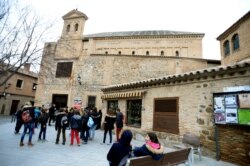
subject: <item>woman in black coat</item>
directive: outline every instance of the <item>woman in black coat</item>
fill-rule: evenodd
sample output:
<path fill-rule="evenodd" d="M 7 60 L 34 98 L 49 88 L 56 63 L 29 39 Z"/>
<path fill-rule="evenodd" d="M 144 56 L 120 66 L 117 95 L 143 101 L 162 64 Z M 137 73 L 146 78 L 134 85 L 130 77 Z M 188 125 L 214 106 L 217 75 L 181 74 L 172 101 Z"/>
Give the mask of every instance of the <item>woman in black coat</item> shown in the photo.
<path fill-rule="evenodd" d="M 111 110 L 109 110 L 107 115 L 105 116 L 104 123 L 104 133 L 103 142 L 100 144 L 105 144 L 106 138 L 107 133 L 109 132 L 110 139 L 109 143 L 106 144 L 110 145 L 112 142 L 112 130 L 114 129 L 114 125 L 116 118 L 116 117 L 113 111 Z"/>

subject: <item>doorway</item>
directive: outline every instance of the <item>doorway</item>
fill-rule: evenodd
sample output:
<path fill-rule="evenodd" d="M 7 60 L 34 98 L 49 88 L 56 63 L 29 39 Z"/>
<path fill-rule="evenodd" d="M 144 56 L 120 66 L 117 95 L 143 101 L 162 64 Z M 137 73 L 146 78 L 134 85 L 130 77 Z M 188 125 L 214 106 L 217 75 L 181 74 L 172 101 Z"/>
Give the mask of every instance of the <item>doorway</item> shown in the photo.
<path fill-rule="evenodd" d="M 56 109 L 59 110 L 60 108 L 64 108 L 67 107 L 68 95 L 64 94 L 53 94 L 52 99 L 52 105 L 54 103 L 56 105 Z"/>
<path fill-rule="evenodd" d="M 21 100 L 12 100 L 12 106 L 11 104 L 10 114 L 8 115 L 14 115 L 16 113 L 18 106 L 18 105 L 20 101 Z"/>

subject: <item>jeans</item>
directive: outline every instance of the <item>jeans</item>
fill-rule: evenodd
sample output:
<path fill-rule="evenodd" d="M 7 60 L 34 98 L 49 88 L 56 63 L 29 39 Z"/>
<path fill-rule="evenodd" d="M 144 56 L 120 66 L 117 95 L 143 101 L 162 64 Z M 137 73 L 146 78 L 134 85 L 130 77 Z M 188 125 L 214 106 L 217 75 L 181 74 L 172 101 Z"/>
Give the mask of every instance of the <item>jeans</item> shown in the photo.
<path fill-rule="evenodd" d="M 32 138 L 32 136 L 33 132 L 32 132 L 34 127 L 34 123 L 32 122 L 30 123 L 24 124 L 24 129 L 21 137 L 21 141 L 22 143 L 24 139 L 28 129 L 29 129 L 29 142 L 31 142 Z"/>
<path fill-rule="evenodd" d="M 46 136 L 46 127 L 47 129 L 46 124 L 44 125 L 41 124 L 41 129 L 40 130 L 39 137 L 37 138 L 41 139 L 41 135 L 43 134 L 43 140 L 45 140 Z"/>
<path fill-rule="evenodd" d="M 81 133 L 81 138 L 86 144 L 88 142 L 89 134 L 89 130 L 82 130 Z"/>
<path fill-rule="evenodd" d="M 94 139 L 96 127 L 97 127 L 97 124 L 94 124 L 89 130 L 89 137 L 92 139 Z"/>

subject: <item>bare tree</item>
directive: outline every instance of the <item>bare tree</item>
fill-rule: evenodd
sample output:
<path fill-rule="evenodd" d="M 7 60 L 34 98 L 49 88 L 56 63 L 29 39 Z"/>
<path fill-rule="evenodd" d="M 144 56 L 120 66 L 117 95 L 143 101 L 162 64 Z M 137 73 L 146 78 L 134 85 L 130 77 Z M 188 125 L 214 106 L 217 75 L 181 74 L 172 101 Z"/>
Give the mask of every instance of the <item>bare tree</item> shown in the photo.
<path fill-rule="evenodd" d="M 27 63 L 29 63 L 34 66 L 38 65 L 40 63 L 45 35 L 48 31 L 51 28 L 52 24 L 48 25 L 48 23 L 42 23 L 41 19 L 27 6 L 21 8 L 17 1 L 9 0 L 0 0 L 0 87 L 4 85 L 19 69 Z"/>

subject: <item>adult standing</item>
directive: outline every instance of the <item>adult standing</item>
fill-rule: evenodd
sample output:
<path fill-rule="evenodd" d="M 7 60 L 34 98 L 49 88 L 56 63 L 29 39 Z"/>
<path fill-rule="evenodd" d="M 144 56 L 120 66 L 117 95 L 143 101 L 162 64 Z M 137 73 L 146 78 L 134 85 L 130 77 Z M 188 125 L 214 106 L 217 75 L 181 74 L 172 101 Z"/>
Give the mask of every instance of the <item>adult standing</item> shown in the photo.
<path fill-rule="evenodd" d="M 80 138 L 82 139 L 82 143 L 85 144 L 87 144 L 89 137 L 89 128 L 87 124 L 89 119 L 89 116 L 87 111 L 84 111 L 82 117 L 82 125 Z"/>
<path fill-rule="evenodd" d="M 66 135 L 65 133 L 66 127 L 62 125 L 61 121 L 62 121 L 63 116 L 64 116 L 68 117 L 67 116 L 63 108 L 61 108 L 57 114 L 56 119 L 55 125 L 55 129 L 57 132 L 56 142 L 54 143 L 58 144 L 59 142 L 61 131 L 62 133 L 62 138 L 63 140 L 62 145 L 65 145 L 66 139 Z"/>
<path fill-rule="evenodd" d="M 124 116 L 122 112 L 121 113 L 119 108 L 117 109 L 116 118 L 116 140 L 118 143 L 119 139 L 120 133 L 123 127 Z"/>
<path fill-rule="evenodd" d="M 114 125 L 116 118 L 115 114 L 113 110 L 109 110 L 106 116 L 105 115 L 104 124 L 104 133 L 103 142 L 100 144 L 105 144 L 106 138 L 107 133 L 109 133 L 110 140 L 109 143 L 106 144 L 110 145 L 112 142 L 112 130 L 114 129 Z"/>
<path fill-rule="evenodd" d="M 54 123 L 55 121 L 55 115 L 56 109 L 56 105 L 53 103 L 51 107 L 49 109 L 49 126 L 51 126 L 51 119 Z"/>
<path fill-rule="evenodd" d="M 131 144 L 132 136 L 132 132 L 129 130 L 124 130 L 121 135 L 121 139 L 120 137 L 119 142 L 114 143 L 110 149 L 107 155 L 107 159 L 109 162 L 110 166 L 112 166 L 125 165 L 126 163 L 127 158 L 131 157 L 132 148 Z"/>
<path fill-rule="evenodd" d="M 22 118 L 21 115 L 23 106 L 21 106 L 21 107 L 15 114 L 16 118 L 15 133 L 15 134 L 19 134 L 19 132 L 23 124 Z"/>
<path fill-rule="evenodd" d="M 90 116 L 93 120 L 94 121 L 94 125 L 90 127 L 90 131 L 89 129 L 90 133 L 88 134 L 90 134 L 90 138 L 88 139 L 93 140 L 95 135 L 95 131 L 99 122 L 99 118 L 100 116 L 98 112 L 97 111 L 96 107 L 94 107 L 92 111 L 91 113 L 90 111 Z"/>
<path fill-rule="evenodd" d="M 32 139 L 33 132 L 32 132 L 34 128 L 34 115 L 35 117 L 34 109 L 31 104 L 30 102 L 26 102 L 22 109 L 21 114 L 22 120 L 24 125 L 24 129 L 22 134 L 20 142 L 20 146 L 24 146 L 24 145 L 23 141 L 27 132 L 28 129 L 29 131 L 28 147 L 29 146 L 33 146 Z"/>
<path fill-rule="evenodd" d="M 101 108 L 98 112 L 99 116 L 100 115 L 98 119 L 98 123 L 96 129 L 96 130 L 101 128 L 101 126 L 102 122 L 101 124 L 102 118 L 102 112 Z"/>
<path fill-rule="evenodd" d="M 47 140 L 46 139 L 46 132 L 48 119 L 49 117 L 47 109 L 42 109 L 42 113 L 38 120 L 38 123 L 39 121 L 41 126 L 38 138 L 38 141 L 42 140 L 41 139 L 42 133 L 43 135 L 43 141 Z"/>

